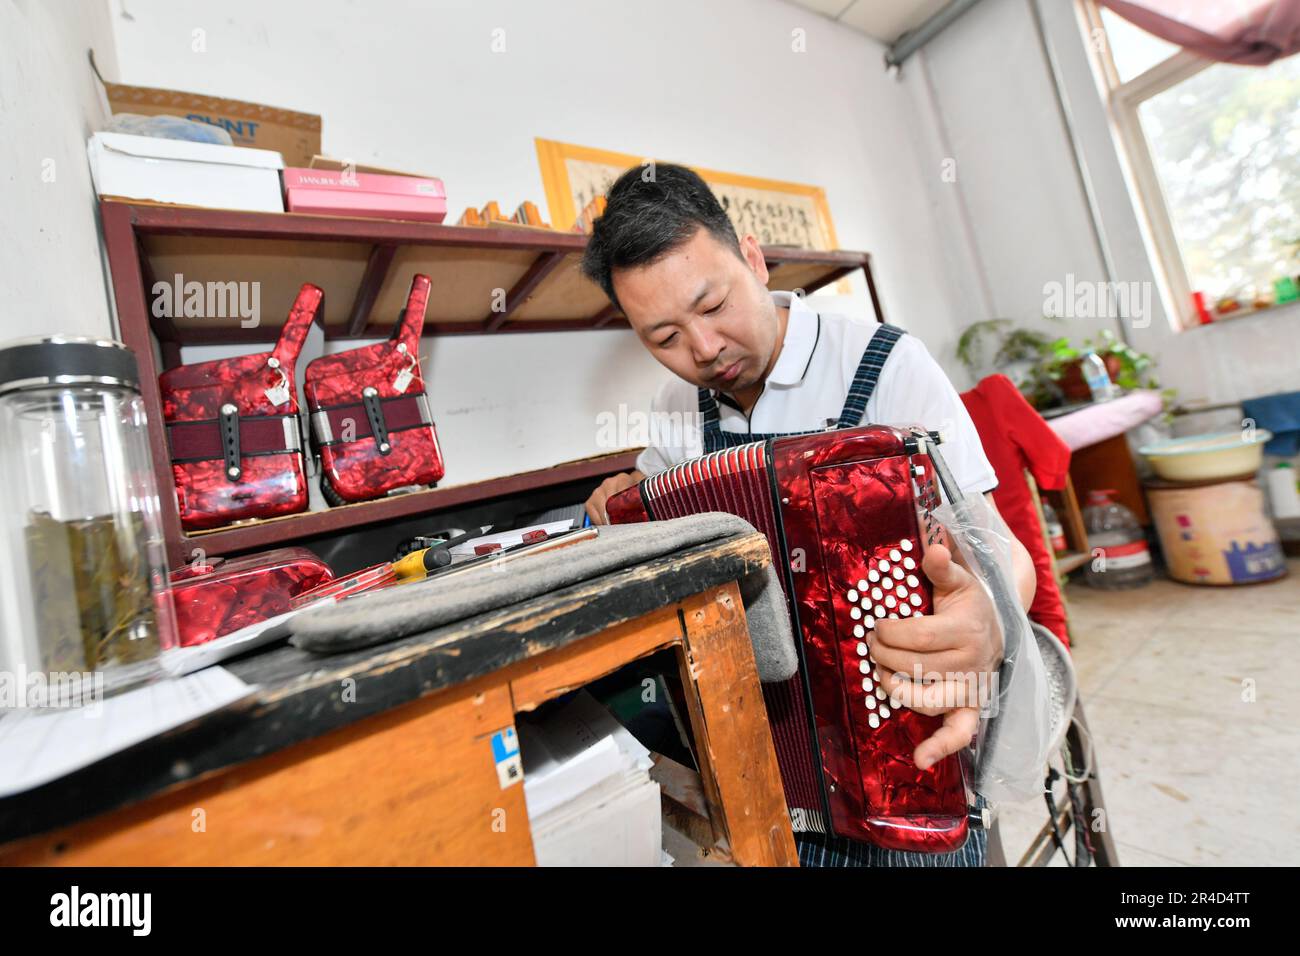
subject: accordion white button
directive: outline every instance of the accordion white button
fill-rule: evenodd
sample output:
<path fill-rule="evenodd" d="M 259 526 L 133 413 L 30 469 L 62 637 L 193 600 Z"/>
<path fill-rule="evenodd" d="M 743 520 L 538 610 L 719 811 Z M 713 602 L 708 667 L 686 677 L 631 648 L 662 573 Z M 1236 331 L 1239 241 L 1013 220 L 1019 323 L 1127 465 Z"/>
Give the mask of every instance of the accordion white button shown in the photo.
<path fill-rule="evenodd" d="M 910 557 L 905 557 L 903 561 L 903 566 L 907 571 L 915 570 L 916 566 L 916 562 Z"/>
<path fill-rule="evenodd" d="M 877 705 L 877 701 L 873 695 L 867 694 L 869 695 L 865 698 L 865 702 L 868 709 L 874 709 Z"/>
<path fill-rule="evenodd" d="M 868 583 L 866 579 L 862 579 L 857 582 L 857 590 L 861 592 L 866 592 L 868 588 Z"/>
<path fill-rule="evenodd" d="M 892 570 L 892 575 L 895 580 L 902 581 L 904 578 L 904 571 L 901 567 L 895 566 Z"/>
<path fill-rule="evenodd" d="M 871 590 L 870 595 L 873 600 L 877 601 L 881 599 L 883 595 L 882 588 L 876 587 Z"/>
<path fill-rule="evenodd" d="M 889 553 L 889 557 L 890 561 L 894 562 L 898 562 L 901 558 L 901 552 L 897 549 L 892 549 Z"/>
<path fill-rule="evenodd" d="M 868 573 L 868 578 L 870 582 L 878 582 L 880 579 L 880 575 L 878 571 L 873 568 Z"/>
<path fill-rule="evenodd" d="M 880 726 L 880 720 L 876 713 L 870 713 L 868 716 L 869 724 L 873 730 Z"/>
<path fill-rule="evenodd" d="M 886 609 L 882 606 L 878 605 L 874 609 L 874 613 L 876 618 L 884 618 L 886 613 Z"/>
<path fill-rule="evenodd" d="M 890 709 L 886 706 L 882 704 L 879 708 L 878 713 L 882 719 L 887 719 L 891 714 Z"/>
<path fill-rule="evenodd" d="M 888 562 L 882 559 L 877 562 L 877 570 L 883 574 L 888 572 L 890 567 Z"/>
<path fill-rule="evenodd" d="M 906 604 L 901 604 L 899 608 L 900 614 L 904 617 L 910 616 L 912 610 L 910 605 Z"/>
<path fill-rule="evenodd" d="M 909 574 L 906 578 L 906 584 L 913 589 L 919 586 L 919 579 L 915 575 Z"/>
<path fill-rule="evenodd" d="M 861 674 L 869 675 L 872 668 L 871 663 L 867 660 L 864 659 L 859 662 L 859 669 Z"/>
<path fill-rule="evenodd" d="M 865 627 L 869 630 L 873 630 L 875 626 L 875 618 L 871 616 L 867 616 L 864 620 Z"/>
<path fill-rule="evenodd" d="M 862 615 L 861 609 L 855 606 L 850 609 L 850 615 L 853 620 L 857 620 L 861 619 Z"/>
<path fill-rule="evenodd" d="M 913 546 L 911 541 L 908 539 L 902 539 L 899 543 L 899 547 L 904 551 L 910 552 Z"/>
<path fill-rule="evenodd" d="M 899 613 L 891 612 L 887 615 L 888 619 L 894 620 L 899 619 Z"/>
<path fill-rule="evenodd" d="M 874 686 L 870 678 L 863 678 L 862 684 L 863 690 L 869 693 L 873 691 Z"/>
<path fill-rule="evenodd" d="M 891 608 L 895 608 L 897 605 L 897 600 L 892 594 L 887 596 L 884 599 L 886 607 Z"/>
<path fill-rule="evenodd" d="M 857 624 L 859 625 L 854 625 L 853 631 L 855 638 L 861 638 L 865 636 L 865 630 L 861 624 Z"/>
<path fill-rule="evenodd" d="M 915 607 L 920 607 L 923 602 L 921 595 L 914 593 L 909 597 L 909 602 Z"/>
<path fill-rule="evenodd" d="M 858 655 L 864 657 L 868 656 L 869 649 L 865 642 L 858 642 L 856 650 Z"/>
<path fill-rule="evenodd" d="M 857 603 L 859 596 L 857 590 L 850 589 L 847 593 L 846 598 L 851 603 Z"/>
<path fill-rule="evenodd" d="M 908 591 L 906 587 L 900 584 L 895 589 L 895 594 L 900 598 L 906 598 L 908 595 Z"/>
<path fill-rule="evenodd" d="M 882 702 L 886 701 L 887 696 L 884 690 L 879 687 L 876 687 L 874 692 L 877 699 Z"/>

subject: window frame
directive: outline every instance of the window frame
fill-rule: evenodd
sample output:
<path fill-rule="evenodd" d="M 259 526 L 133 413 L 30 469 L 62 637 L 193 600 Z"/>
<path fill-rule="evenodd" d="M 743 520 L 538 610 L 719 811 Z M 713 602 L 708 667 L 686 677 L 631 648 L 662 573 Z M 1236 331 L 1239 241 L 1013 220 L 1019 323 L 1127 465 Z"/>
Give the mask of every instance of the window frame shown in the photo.
<path fill-rule="evenodd" d="M 1113 137 L 1120 146 L 1120 159 L 1166 311 L 1176 332 L 1199 325 L 1192 302 L 1192 288 L 1160 179 L 1139 116 L 1139 107 L 1147 100 L 1215 65 L 1216 61 L 1206 59 L 1183 49 L 1127 81 L 1121 81 L 1113 58 L 1109 36 L 1095 0 L 1076 0 L 1084 41 L 1093 66 Z M 1099 33 L 1106 41 L 1100 44 L 1092 41 Z"/>

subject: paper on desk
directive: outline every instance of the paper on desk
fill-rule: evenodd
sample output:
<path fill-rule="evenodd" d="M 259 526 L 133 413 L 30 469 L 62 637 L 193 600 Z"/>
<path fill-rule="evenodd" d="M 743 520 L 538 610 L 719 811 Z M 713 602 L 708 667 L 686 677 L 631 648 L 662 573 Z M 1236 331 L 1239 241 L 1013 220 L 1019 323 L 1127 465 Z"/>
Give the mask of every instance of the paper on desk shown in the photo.
<path fill-rule="evenodd" d="M 660 865 L 662 861 L 659 786 L 648 777 L 653 762 L 648 750 L 585 690 L 538 722 L 520 720 L 517 725 L 524 768 L 524 788 L 536 860 L 539 866 L 601 866 Z"/>
<path fill-rule="evenodd" d="M 570 530 L 575 522 L 571 518 L 513 530 L 494 533 L 474 538 L 452 547 L 449 552 L 454 556 L 474 555 L 476 546 L 488 544 L 500 544 L 502 549 L 523 543 L 523 536 L 527 533 L 540 530 L 552 535 Z"/>
<path fill-rule="evenodd" d="M 175 677 L 188 674 L 248 651 L 288 637 L 290 632 L 287 622 L 300 613 L 323 603 L 333 603 L 326 599 L 248 626 L 210 641 L 188 647 L 174 648 L 163 653 L 161 660 L 164 670 Z"/>
<path fill-rule="evenodd" d="M 40 786 L 190 721 L 223 708 L 249 695 L 253 688 L 222 667 L 211 667 L 189 676 L 164 679 L 83 707 L 45 711 L 32 709 L 0 711 L 0 798 Z"/>

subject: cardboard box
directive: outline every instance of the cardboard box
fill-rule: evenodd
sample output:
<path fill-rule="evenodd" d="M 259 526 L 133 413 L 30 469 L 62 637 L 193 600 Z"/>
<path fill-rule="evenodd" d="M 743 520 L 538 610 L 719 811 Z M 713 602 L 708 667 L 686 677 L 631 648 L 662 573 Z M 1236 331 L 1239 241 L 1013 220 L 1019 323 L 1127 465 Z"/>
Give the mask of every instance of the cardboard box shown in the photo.
<path fill-rule="evenodd" d="M 443 183 L 440 179 L 346 171 L 294 168 L 284 169 L 285 204 L 288 211 L 320 214 L 412 220 L 440 223 L 446 218 L 447 204 Z"/>
<path fill-rule="evenodd" d="M 279 171 L 284 166 L 279 152 L 122 134 L 100 132 L 89 138 L 87 148 L 94 185 L 99 195 L 228 209 L 284 212 Z"/>
<path fill-rule="evenodd" d="M 112 113 L 133 113 L 141 115 L 172 115 L 220 127 L 228 131 L 235 145 L 279 152 L 289 166 L 307 166 L 321 150 L 321 116 L 298 112 L 253 103 L 170 90 L 106 83 L 104 87 Z"/>

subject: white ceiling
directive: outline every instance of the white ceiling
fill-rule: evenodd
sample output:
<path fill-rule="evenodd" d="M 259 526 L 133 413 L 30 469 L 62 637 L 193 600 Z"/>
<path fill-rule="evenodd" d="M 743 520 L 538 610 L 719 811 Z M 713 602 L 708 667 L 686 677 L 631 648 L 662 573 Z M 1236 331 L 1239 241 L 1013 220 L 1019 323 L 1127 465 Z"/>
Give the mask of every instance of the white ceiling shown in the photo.
<path fill-rule="evenodd" d="M 788 0 L 797 5 L 827 17 L 865 34 L 888 46 L 903 34 L 914 29 L 945 6 L 950 0 Z"/>

